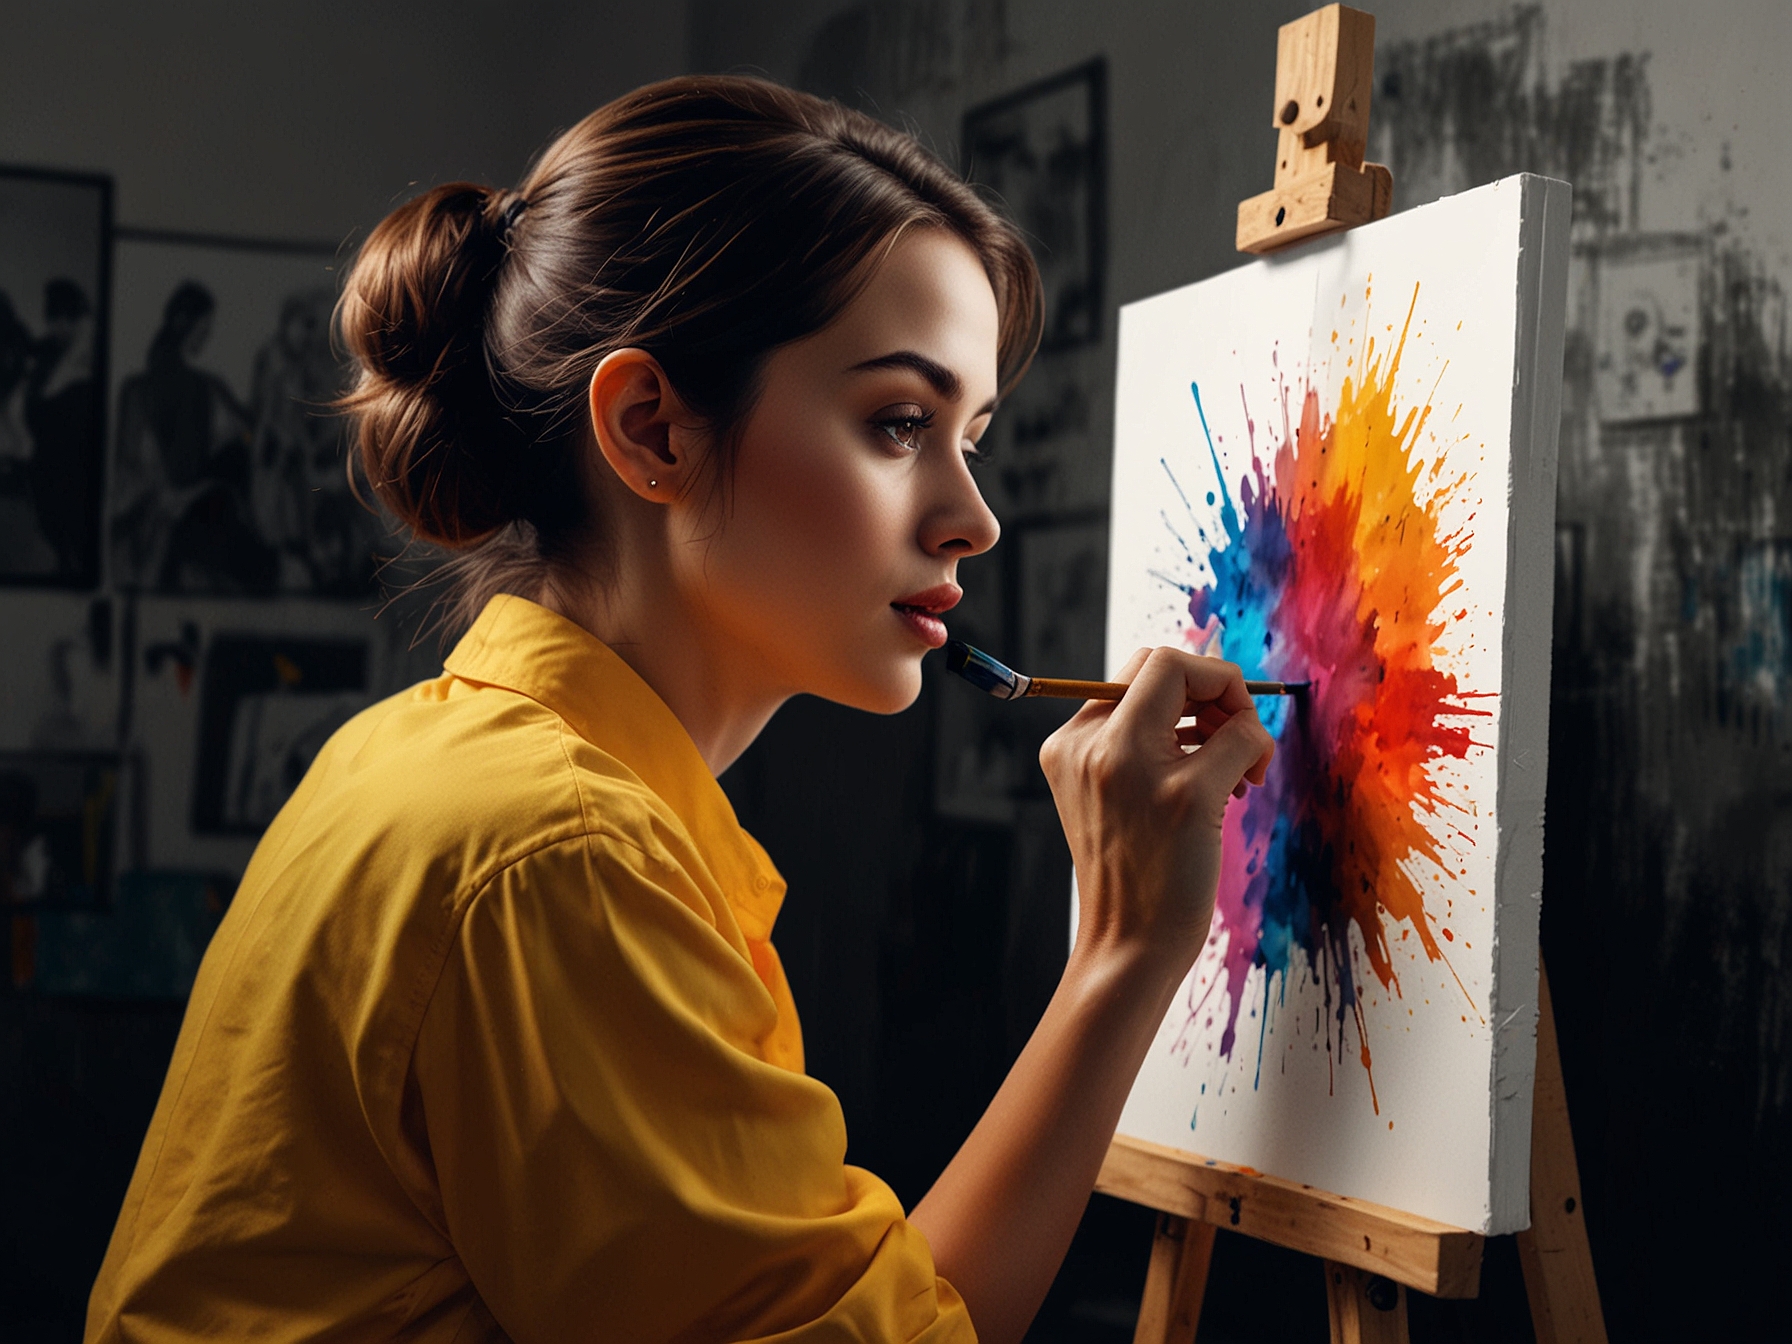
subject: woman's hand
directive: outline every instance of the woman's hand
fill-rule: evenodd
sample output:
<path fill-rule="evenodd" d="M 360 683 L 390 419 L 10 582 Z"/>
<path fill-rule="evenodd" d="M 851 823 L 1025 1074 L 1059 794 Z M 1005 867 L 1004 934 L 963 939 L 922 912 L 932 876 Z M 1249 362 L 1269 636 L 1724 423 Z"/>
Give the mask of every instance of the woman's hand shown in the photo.
<path fill-rule="evenodd" d="M 928 1238 L 939 1272 L 960 1290 L 985 1344 L 1019 1344 L 1062 1259 L 1089 1196 L 1133 1080 L 1179 983 L 1207 937 L 1219 873 L 1224 810 L 1229 797 L 1262 780 L 1274 749 L 1235 665 L 1162 648 L 1137 653 L 1120 676 L 1131 685 L 1120 703 L 1090 703 L 1046 742 L 1041 755 L 1075 859 L 1081 903 L 1078 944 L 1043 1018 L 981 1121 L 910 1219 Z"/>
<path fill-rule="evenodd" d="M 1207 938 L 1220 870 L 1221 840 L 1226 802 L 1264 779 L 1275 745 L 1259 720 L 1238 666 L 1163 647 L 1137 651 L 1117 678 L 1131 687 L 1120 702 L 1090 702 L 1045 743 L 1039 759 L 1052 789 L 1075 863 L 1080 904 L 1078 956 L 1122 955 L 1131 963 L 1159 967 L 1172 984 L 1179 982 Z"/>

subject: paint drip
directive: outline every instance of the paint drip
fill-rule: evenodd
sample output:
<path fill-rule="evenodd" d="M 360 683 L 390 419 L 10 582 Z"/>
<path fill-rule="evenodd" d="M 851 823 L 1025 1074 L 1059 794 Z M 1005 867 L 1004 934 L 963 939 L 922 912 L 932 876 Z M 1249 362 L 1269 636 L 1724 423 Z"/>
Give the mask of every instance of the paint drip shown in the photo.
<path fill-rule="evenodd" d="M 1252 464 L 1233 499 L 1193 386 L 1215 472 L 1223 544 L 1210 551 L 1211 583 L 1189 587 L 1187 641 L 1196 651 L 1231 658 L 1251 677 L 1311 680 L 1308 695 L 1263 711 L 1279 748 L 1264 785 L 1228 807 L 1216 915 L 1217 971 L 1190 1001 L 1180 1049 L 1198 1022 L 1209 1026 L 1222 1009 L 1207 1002 L 1222 987 L 1224 1023 L 1218 1052 L 1231 1061 L 1250 974 L 1260 969 L 1263 999 L 1250 1013 L 1266 1031 L 1272 994 L 1284 1001 L 1290 980 L 1306 975 L 1324 992 L 1328 1051 L 1339 1062 L 1353 1033 L 1377 1114 L 1359 959 L 1387 995 L 1401 993 L 1389 940 L 1410 936 L 1434 963 L 1453 936 L 1425 907 L 1424 875 L 1450 871 L 1437 835 L 1455 806 L 1433 767 L 1443 758 L 1463 760 L 1474 746 L 1473 720 L 1491 715 L 1433 655 L 1445 627 L 1467 616 L 1447 603 L 1461 586 L 1457 563 L 1472 543 L 1467 523 L 1447 532 L 1441 514 L 1468 477 L 1439 481 L 1443 459 L 1423 467 L 1418 447 L 1431 407 L 1399 408 L 1392 391 L 1413 317 L 1410 309 L 1396 345 L 1380 356 L 1370 342 L 1359 379 L 1346 377 L 1330 416 L 1311 387 L 1298 394 L 1298 416 L 1284 402 L 1284 437 L 1263 460 L 1252 440 Z"/>

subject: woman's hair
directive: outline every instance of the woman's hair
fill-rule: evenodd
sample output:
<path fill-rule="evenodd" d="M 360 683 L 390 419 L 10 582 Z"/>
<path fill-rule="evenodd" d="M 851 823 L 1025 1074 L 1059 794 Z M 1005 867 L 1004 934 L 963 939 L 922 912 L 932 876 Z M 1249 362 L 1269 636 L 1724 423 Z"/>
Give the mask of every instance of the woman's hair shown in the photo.
<path fill-rule="evenodd" d="M 597 548 L 580 463 L 588 443 L 587 388 L 598 363 L 616 348 L 639 347 L 656 357 L 683 403 L 703 419 L 714 447 L 712 483 L 723 480 L 769 352 L 824 328 L 863 287 L 878 257 L 910 226 L 950 229 L 980 257 L 998 302 L 1000 388 L 1019 378 L 1039 338 L 1039 276 L 1019 232 L 912 137 L 846 107 L 754 78 L 691 75 L 647 86 L 602 107 L 554 141 L 514 193 L 460 182 L 436 187 L 393 211 L 365 241 L 338 306 L 339 333 L 356 366 L 345 407 L 354 421 L 357 463 L 381 500 L 419 539 L 457 551 L 453 616 L 468 619 L 493 592 L 537 590 L 553 566 Z"/>

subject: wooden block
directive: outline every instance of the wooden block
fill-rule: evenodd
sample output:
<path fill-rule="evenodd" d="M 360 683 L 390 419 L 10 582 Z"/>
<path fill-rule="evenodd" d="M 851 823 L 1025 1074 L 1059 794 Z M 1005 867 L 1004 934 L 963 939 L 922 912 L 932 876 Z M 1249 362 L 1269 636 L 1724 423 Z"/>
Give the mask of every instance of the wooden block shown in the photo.
<path fill-rule="evenodd" d="M 1391 202 L 1391 174 L 1382 165 L 1365 165 L 1361 170 L 1335 163 L 1303 178 L 1241 202 L 1238 208 L 1236 239 L 1238 250 L 1262 255 L 1307 238 L 1366 223 L 1384 216 Z"/>
<path fill-rule="evenodd" d="M 1278 31 L 1276 80 L 1272 124 L 1297 133 L 1308 147 L 1338 141 L 1343 151 L 1331 160 L 1360 166 L 1367 137 L 1372 89 L 1375 21 L 1371 14 L 1333 3 L 1282 26 Z"/>
<path fill-rule="evenodd" d="M 1518 1235 L 1518 1245 L 1538 1344 L 1604 1344 L 1607 1338 L 1584 1218 L 1578 1174 L 1547 977 L 1539 971 L 1539 1011 L 1531 1154 L 1531 1227 Z"/>
<path fill-rule="evenodd" d="M 1384 218 L 1391 212 L 1393 181 L 1391 170 L 1385 165 L 1374 163 L 1366 163 L 1362 165 L 1364 172 L 1370 176 L 1372 185 L 1371 221 Z"/>
<path fill-rule="evenodd" d="M 1405 1289 L 1388 1279 L 1353 1266 L 1328 1261 L 1325 1266 L 1332 1344 L 1408 1344 L 1409 1335 Z"/>
<path fill-rule="evenodd" d="M 1364 163 L 1373 80 L 1374 19 L 1370 14 L 1334 3 L 1279 28 L 1277 71 L 1272 122 L 1279 131 L 1274 190 L 1239 203 L 1235 243 L 1241 251 L 1262 255 L 1301 240 L 1383 218 L 1391 209 L 1392 177 L 1385 166 Z"/>
<path fill-rule="evenodd" d="M 1121 1134 L 1111 1144 L 1095 1188 L 1103 1192 L 1179 1216 L 1364 1269 L 1439 1297 L 1472 1297 L 1478 1292 L 1483 1237 L 1478 1233 L 1144 1141 Z"/>
<path fill-rule="evenodd" d="M 1309 148 L 1298 133 L 1283 129 L 1278 136 L 1277 159 L 1274 181 L 1277 188 L 1291 187 L 1314 174 L 1321 172 L 1333 164 L 1332 153 L 1336 145 L 1332 141 Z"/>

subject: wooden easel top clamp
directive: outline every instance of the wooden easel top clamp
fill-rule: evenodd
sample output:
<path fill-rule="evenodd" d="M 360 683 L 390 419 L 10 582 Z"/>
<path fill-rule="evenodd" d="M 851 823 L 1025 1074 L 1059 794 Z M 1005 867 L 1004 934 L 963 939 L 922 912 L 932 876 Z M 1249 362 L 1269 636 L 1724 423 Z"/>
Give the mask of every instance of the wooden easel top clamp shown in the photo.
<path fill-rule="evenodd" d="M 1279 28 L 1272 123 L 1279 133 L 1274 188 L 1239 203 L 1235 243 L 1240 251 L 1263 255 L 1297 242 L 1385 217 L 1391 208 L 1392 174 L 1386 166 L 1365 162 L 1373 77 L 1375 20 L 1371 14 L 1334 3 Z"/>

